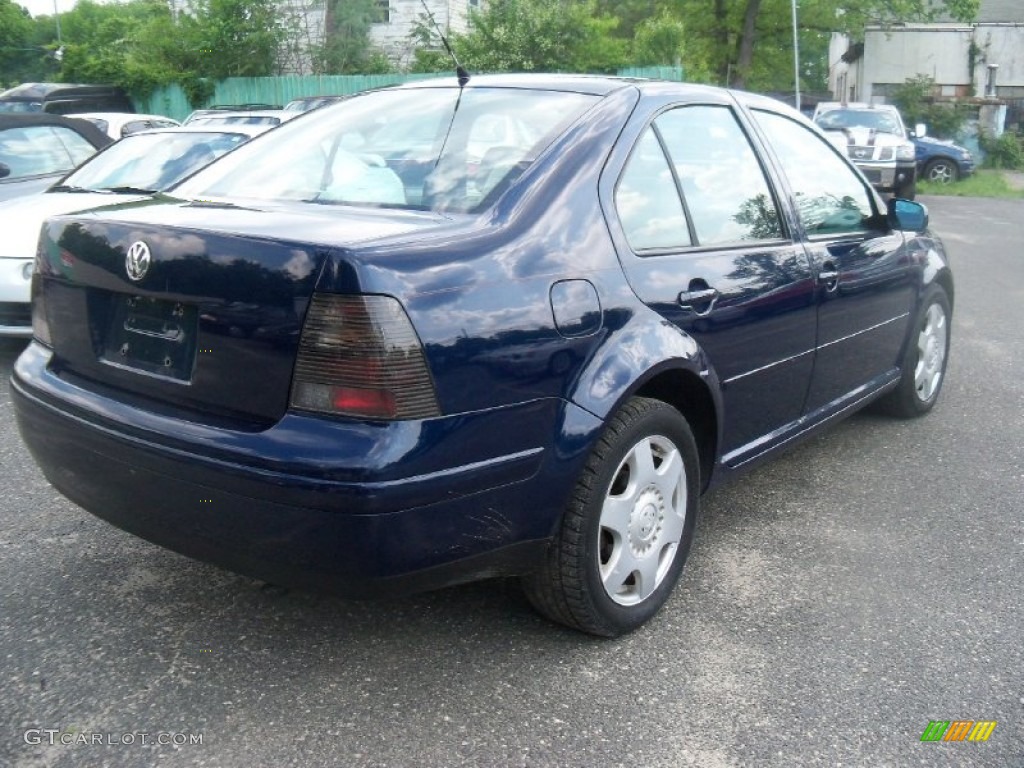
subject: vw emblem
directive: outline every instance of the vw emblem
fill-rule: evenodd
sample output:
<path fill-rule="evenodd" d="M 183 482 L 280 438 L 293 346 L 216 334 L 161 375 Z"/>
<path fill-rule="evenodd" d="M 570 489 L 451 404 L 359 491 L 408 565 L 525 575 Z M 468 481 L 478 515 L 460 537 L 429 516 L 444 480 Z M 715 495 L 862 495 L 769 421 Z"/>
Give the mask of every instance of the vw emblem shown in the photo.
<path fill-rule="evenodd" d="M 133 243 L 128 249 L 125 260 L 126 271 L 129 278 L 133 281 L 140 281 L 145 277 L 149 269 L 151 262 L 151 253 L 149 247 L 145 242 L 140 240 Z"/>

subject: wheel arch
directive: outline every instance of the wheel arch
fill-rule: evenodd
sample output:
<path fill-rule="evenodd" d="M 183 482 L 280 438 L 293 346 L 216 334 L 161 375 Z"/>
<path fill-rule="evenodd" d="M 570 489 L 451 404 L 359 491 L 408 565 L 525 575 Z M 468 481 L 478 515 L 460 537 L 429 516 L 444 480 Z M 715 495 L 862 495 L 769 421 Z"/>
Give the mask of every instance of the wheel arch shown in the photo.
<path fill-rule="evenodd" d="M 686 418 L 697 441 L 701 468 L 702 491 L 708 486 L 714 469 L 721 437 L 721 398 L 717 374 L 695 339 L 654 313 L 641 311 L 609 337 L 576 378 L 576 386 L 567 398 L 605 422 L 631 397 L 638 396 L 659 400 L 673 407 Z"/>
<path fill-rule="evenodd" d="M 954 307 L 954 285 L 951 272 L 948 268 L 943 268 L 936 273 L 931 283 L 936 284 L 943 288 L 948 298 L 951 311 Z"/>
<path fill-rule="evenodd" d="M 719 427 L 718 410 L 715 400 L 704 378 L 684 368 L 670 368 L 661 371 L 643 381 L 629 396 L 638 396 L 661 401 L 679 411 L 688 423 L 696 441 L 701 470 L 701 490 L 706 489 L 709 485 L 716 458 L 719 441 Z"/>

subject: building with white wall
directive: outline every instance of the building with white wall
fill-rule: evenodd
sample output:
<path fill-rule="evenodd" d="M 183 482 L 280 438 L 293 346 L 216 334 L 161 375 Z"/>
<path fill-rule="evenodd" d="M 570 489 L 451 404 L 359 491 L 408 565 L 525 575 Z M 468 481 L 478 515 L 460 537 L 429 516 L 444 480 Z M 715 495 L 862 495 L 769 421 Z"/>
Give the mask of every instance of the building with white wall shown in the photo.
<path fill-rule="evenodd" d="M 1005 99 L 1024 99 L 1024 0 L 982 0 L 976 22 L 968 24 L 945 21 L 930 23 L 869 26 L 865 31 L 862 43 L 853 43 L 844 35 L 834 34 L 830 44 L 830 89 L 836 99 L 860 101 L 883 101 L 892 88 L 917 75 L 927 75 L 935 81 L 940 95 L 950 97 L 993 96 Z"/>
<path fill-rule="evenodd" d="M 380 8 L 379 21 L 371 27 L 371 40 L 384 51 L 393 62 L 402 66 L 411 60 L 414 43 L 412 37 L 417 25 L 426 21 L 426 14 L 421 0 L 379 0 L 378 4 Z M 470 11 L 483 8 L 484 0 L 426 0 L 426 4 L 438 25 L 446 36 L 453 32 L 465 33 L 468 29 Z"/>
<path fill-rule="evenodd" d="M 287 74 L 310 74 L 312 70 L 311 51 L 323 43 L 328 27 L 328 0 L 278 0 L 293 32 L 292 36 L 281 49 L 281 71 Z M 418 25 L 427 23 L 427 15 L 422 0 L 377 0 L 376 19 L 370 29 L 370 41 L 382 50 L 395 65 L 402 67 L 412 62 L 414 48 L 419 44 L 413 37 Z M 426 0 L 426 6 L 445 35 L 468 32 L 470 11 L 481 9 L 486 5 L 486 0 Z M 186 0 L 170 0 L 179 3 Z"/>

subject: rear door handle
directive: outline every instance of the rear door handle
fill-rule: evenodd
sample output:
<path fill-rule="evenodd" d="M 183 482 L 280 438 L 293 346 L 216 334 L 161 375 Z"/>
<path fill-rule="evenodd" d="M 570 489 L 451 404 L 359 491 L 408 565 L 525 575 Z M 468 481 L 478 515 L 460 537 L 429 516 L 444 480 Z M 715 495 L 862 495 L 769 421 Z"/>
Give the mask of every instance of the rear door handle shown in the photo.
<path fill-rule="evenodd" d="M 817 278 L 819 282 L 825 285 L 827 291 L 831 292 L 836 290 L 839 281 L 840 273 L 833 262 L 829 261 L 823 264 L 818 274 Z"/>
<path fill-rule="evenodd" d="M 706 287 L 679 293 L 678 302 L 681 308 L 691 310 L 700 316 L 706 315 L 710 312 L 714 305 L 715 300 L 719 297 L 719 293 L 715 288 Z"/>

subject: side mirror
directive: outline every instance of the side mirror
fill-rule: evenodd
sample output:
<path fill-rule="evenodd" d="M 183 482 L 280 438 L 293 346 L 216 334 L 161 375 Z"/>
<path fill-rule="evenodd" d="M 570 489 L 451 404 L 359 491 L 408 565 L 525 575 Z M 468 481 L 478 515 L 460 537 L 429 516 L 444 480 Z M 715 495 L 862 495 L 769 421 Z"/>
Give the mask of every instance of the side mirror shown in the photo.
<path fill-rule="evenodd" d="M 888 219 L 890 226 L 903 231 L 920 232 L 927 230 L 929 222 L 929 216 L 927 207 L 920 203 L 902 199 L 894 198 L 889 200 L 887 205 Z"/>
<path fill-rule="evenodd" d="M 915 124 L 914 133 L 915 138 L 922 138 L 926 137 L 927 133 L 927 128 L 926 124 L 922 123 Z"/>
<path fill-rule="evenodd" d="M 8 177 L 11 173 L 10 167 L 3 163 L 0 163 L 0 179 Z"/>

